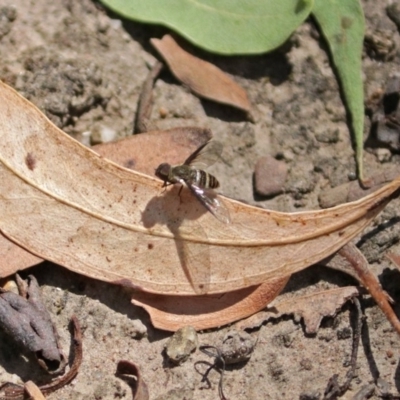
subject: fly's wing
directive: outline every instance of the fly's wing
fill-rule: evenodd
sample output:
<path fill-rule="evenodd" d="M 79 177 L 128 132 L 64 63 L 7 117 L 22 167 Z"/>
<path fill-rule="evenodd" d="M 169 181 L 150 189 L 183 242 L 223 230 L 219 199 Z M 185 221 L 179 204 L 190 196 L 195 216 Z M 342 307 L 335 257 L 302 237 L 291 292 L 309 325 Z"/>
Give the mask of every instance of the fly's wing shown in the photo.
<path fill-rule="evenodd" d="M 205 208 L 209 211 L 221 222 L 227 224 L 231 222 L 229 212 L 224 203 L 217 196 L 215 192 L 210 189 L 203 189 L 193 184 L 186 184 L 195 196 L 202 204 Z"/>
<path fill-rule="evenodd" d="M 200 169 L 204 169 L 213 164 L 217 161 L 220 156 L 222 152 L 223 146 L 221 142 L 215 141 L 209 141 L 200 147 L 185 160 L 184 165 L 188 165 L 192 167 Z"/>

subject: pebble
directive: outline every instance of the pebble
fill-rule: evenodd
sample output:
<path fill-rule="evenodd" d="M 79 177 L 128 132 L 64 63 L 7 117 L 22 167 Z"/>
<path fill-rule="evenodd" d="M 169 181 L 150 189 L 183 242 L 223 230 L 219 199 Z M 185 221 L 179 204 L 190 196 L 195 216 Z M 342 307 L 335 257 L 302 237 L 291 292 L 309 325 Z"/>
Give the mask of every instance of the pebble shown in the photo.
<path fill-rule="evenodd" d="M 196 330 L 190 326 L 185 327 L 181 328 L 177 331 L 174 334 L 165 345 L 165 352 L 168 358 L 172 363 L 177 364 L 181 364 L 187 360 L 192 352 L 196 351 L 198 344 L 198 339 Z"/>
<path fill-rule="evenodd" d="M 386 148 L 378 148 L 376 151 L 376 156 L 379 162 L 383 163 L 388 162 L 391 160 L 392 154 L 390 150 Z"/>
<path fill-rule="evenodd" d="M 115 140 L 117 136 L 117 132 L 113 129 L 101 124 L 99 124 L 94 126 L 92 130 L 91 141 L 92 144 L 97 144 L 110 142 Z"/>
<path fill-rule="evenodd" d="M 242 362 L 249 360 L 254 349 L 256 344 L 256 341 L 251 335 L 244 331 L 230 330 L 225 336 L 222 342 L 221 350 L 221 354 L 226 364 L 232 364 Z"/>
<path fill-rule="evenodd" d="M 140 339 L 146 336 L 147 334 L 147 329 L 145 325 L 139 320 L 131 320 L 126 324 L 124 328 L 126 334 L 132 338 L 135 339 Z"/>
<path fill-rule="evenodd" d="M 284 189 L 284 185 L 287 177 L 288 169 L 285 162 L 277 160 L 271 156 L 264 156 L 257 161 L 254 172 L 255 190 L 256 193 L 262 196 L 271 197 L 282 193 Z"/>

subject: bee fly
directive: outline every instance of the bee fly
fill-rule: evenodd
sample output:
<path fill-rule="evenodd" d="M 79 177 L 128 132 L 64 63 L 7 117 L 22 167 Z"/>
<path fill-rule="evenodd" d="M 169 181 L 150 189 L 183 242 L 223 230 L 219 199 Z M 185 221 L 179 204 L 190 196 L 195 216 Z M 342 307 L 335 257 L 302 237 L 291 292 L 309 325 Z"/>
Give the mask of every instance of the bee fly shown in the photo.
<path fill-rule="evenodd" d="M 229 213 L 222 201 L 216 197 L 216 193 L 212 189 L 219 188 L 219 182 L 214 176 L 204 171 L 203 169 L 215 163 L 222 151 L 222 143 L 215 141 L 210 141 L 203 145 L 192 154 L 188 158 L 182 165 L 172 166 L 166 162 L 159 165 L 155 172 L 156 176 L 164 181 L 163 187 L 177 183 L 187 186 L 204 207 L 209 211 L 220 221 L 224 223 L 230 223 Z"/>

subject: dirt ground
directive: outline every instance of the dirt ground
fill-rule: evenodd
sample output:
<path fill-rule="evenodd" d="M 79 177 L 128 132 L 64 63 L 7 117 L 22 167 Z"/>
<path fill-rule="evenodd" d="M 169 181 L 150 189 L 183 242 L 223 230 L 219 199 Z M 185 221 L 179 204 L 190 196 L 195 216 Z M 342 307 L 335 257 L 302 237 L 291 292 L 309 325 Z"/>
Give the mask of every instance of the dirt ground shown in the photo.
<path fill-rule="evenodd" d="M 210 169 L 222 181 L 221 193 L 257 206 L 288 212 L 321 208 L 317 197 L 326 190 L 354 179 L 355 163 L 346 117 L 337 82 L 318 32 L 311 23 L 305 23 L 282 48 L 272 54 L 248 57 L 221 57 L 198 51 L 199 55 L 223 69 L 247 90 L 256 120 L 254 124 L 245 120 L 240 112 L 227 107 L 200 100 L 183 87 L 167 72 L 163 72 L 155 87 L 152 119 L 161 128 L 193 125 L 211 128 L 216 138 L 224 144 L 223 162 Z M 59 0 L 52 2 L 41 0 L 0 0 L 0 78 L 15 88 L 45 112 L 54 123 L 79 140 L 95 139 L 99 132 L 106 131 L 115 138 L 131 135 L 140 88 L 155 57 L 148 39 L 163 35 L 164 29 L 122 20 L 90 0 Z M 52 399 L 78 400 L 83 399 L 108 400 L 133 398 L 129 386 L 115 375 L 117 361 L 125 359 L 137 362 L 150 389 L 151 399 L 218 399 L 219 372 L 211 371 L 208 385 L 194 367 L 197 361 L 212 361 L 198 350 L 181 366 L 171 367 L 163 356 L 163 348 L 170 334 L 153 328 L 145 311 L 131 305 L 128 293 L 122 288 L 86 278 L 55 265 L 44 263 L 25 271 L 23 275 L 32 274 L 38 279 L 47 306 L 58 328 L 65 351 L 69 350 L 70 338 L 67 326 L 72 313 L 78 317 L 84 332 L 84 358 L 78 376 L 72 383 L 47 398 Z M 338 373 L 340 383 L 348 371 L 352 340 L 350 332 L 353 306 L 349 304 L 333 319 L 326 319 L 315 336 L 306 335 L 302 324 L 288 317 L 269 323 L 250 333 L 259 340 L 252 358 L 245 364 L 229 367 L 225 374 L 225 393 L 229 399 L 321 399 L 329 379 Z M 357 368 L 357 375 L 343 399 L 365 399 L 359 392 L 378 379 L 388 392 L 397 393 L 400 389 L 400 339 L 374 302 L 366 295 L 362 301 L 366 316 Z M 386 85 L 388 78 L 398 71 L 400 37 L 396 27 L 386 14 L 386 2 L 363 0 L 368 32 L 386 39 L 383 54 L 365 53 L 363 61 L 365 92 L 367 96 Z M 389 250 L 400 254 L 398 214 L 400 200 L 394 200 L 382 213 L 359 244 L 385 288 L 395 300 L 399 301 L 398 272 L 384 256 Z M 0 332 L 0 383 L 33 380 L 43 383 L 47 378 L 33 362 L 20 354 L 7 336 Z M 253 177 L 255 161 L 266 154 L 284 161 L 289 169 L 284 193 L 271 199 L 264 199 L 254 194 Z M 351 278 L 319 266 L 314 266 L 292 277 L 285 291 L 287 296 L 312 290 L 354 284 Z M 374 144 L 365 151 L 365 175 L 369 176 L 387 170 L 400 163 L 400 156 Z M 199 334 L 199 344 L 217 345 L 230 328 L 223 328 Z M 366 118 L 365 138 L 371 126 Z M 372 399 L 380 398 L 376 391 Z"/>

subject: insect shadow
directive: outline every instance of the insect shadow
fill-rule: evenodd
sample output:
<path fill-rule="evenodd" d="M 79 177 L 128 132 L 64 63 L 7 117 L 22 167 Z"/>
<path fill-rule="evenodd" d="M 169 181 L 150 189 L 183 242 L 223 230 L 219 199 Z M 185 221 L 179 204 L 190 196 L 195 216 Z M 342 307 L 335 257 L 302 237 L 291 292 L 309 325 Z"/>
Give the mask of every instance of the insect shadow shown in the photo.
<path fill-rule="evenodd" d="M 175 185 L 165 190 L 160 190 L 160 195 L 152 198 L 147 205 L 142 214 L 142 220 L 143 224 L 146 228 L 150 229 L 157 225 L 164 225 L 170 230 L 174 237 L 177 253 L 181 263 L 184 272 L 188 280 L 197 294 L 206 294 L 209 288 L 210 278 L 210 255 L 208 246 L 205 242 L 207 239 L 207 235 L 200 223 L 191 222 L 197 220 L 208 211 L 193 195 L 188 188 L 179 185 Z M 201 242 L 191 241 L 187 240 L 187 235 L 201 239 Z M 186 223 L 191 220 L 190 224 Z"/>

